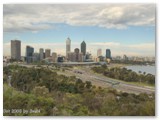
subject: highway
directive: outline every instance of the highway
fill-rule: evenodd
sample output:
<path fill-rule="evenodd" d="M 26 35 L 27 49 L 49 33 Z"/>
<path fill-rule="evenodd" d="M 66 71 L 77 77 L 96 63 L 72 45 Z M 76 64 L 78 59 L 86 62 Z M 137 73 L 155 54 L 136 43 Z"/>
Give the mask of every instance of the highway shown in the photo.
<path fill-rule="evenodd" d="M 82 72 L 82 75 L 81 73 L 73 72 L 76 70 L 69 69 L 71 70 L 66 70 L 66 71 L 62 73 L 63 72 L 57 72 L 60 74 L 66 75 L 68 76 L 73 75 L 77 77 L 78 78 L 82 79 L 84 81 L 91 81 L 94 85 L 104 87 L 104 88 L 111 87 L 116 89 L 116 90 L 125 92 L 138 94 L 143 93 L 151 94 L 151 93 L 155 92 L 155 88 L 154 87 L 142 86 L 137 85 L 129 83 L 124 82 L 119 80 L 117 80 L 110 78 L 104 76 L 99 74 L 93 73 L 93 71 L 92 71 L 88 68 L 77 68 L 78 70 Z"/>
<path fill-rule="evenodd" d="M 137 85 L 126 82 L 121 81 L 106 77 L 101 74 L 94 73 L 90 68 L 91 67 L 86 67 L 82 66 L 84 67 L 79 67 L 69 68 L 65 69 L 65 71 L 61 72 L 63 71 L 57 71 L 58 74 L 62 74 L 66 76 L 75 76 L 85 82 L 86 81 L 91 81 L 93 85 L 98 86 L 102 86 L 100 87 L 106 88 L 110 87 L 114 88 L 118 91 L 122 91 L 125 92 L 138 94 L 142 93 L 146 93 L 149 94 L 155 92 L 155 88 L 154 87 L 142 86 Z M 32 67 L 36 67 L 36 65 L 17 64 L 17 65 L 24 66 L 29 68 Z M 43 65 L 42 67 L 48 68 L 47 67 L 52 70 L 52 66 Z"/>

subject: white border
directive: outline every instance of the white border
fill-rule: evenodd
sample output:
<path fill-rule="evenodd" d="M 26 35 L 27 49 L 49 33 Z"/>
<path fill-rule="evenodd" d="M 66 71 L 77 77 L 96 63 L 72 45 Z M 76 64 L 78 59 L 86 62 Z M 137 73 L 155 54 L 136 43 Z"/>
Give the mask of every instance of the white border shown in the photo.
<path fill-rule="evenodd" d="M 160 29 L 158 22 L 160 14 L 160 10 L 159 5 L 160 7 L 159 0 L 93 0 L 95 1 L 91 0 L 13 0 L 1 0 L 0 3 L 0 16 L 2 23 L 1 21 L 1 26 L 3 26 L 3 4 L 14 4 L 12 3 L 19 4 L 24 4 L 28 3 L 32 4 L 32 3 L 36 4 L 41 3 L 41 4 L 46 3 L 66 3 L 88 3 L 156 3 L 157 5 L 156 12 L 157 10 L 157 23 L 156 30 L 157 28 L 156 35 L 156 56 L 157 65 L 156 88 L 158 88 L 156 91 L 156 117 L 108 117 L 110 116 L 104 117 L 44 117 L 46 118 L 42 117 L 3 117 L 3 76 L 2 78 L 3 72 L 3 35 L 3 27 L 1 27 L 0 38 L 2 39 L 0 45 L 0 51 L 1 55 L 0 62 L 0 74 L 1 72 L 0 78 L 1 76 L 0 83 L 0 116 L 1 120 L 6 120 L 13 119 L 11 120 L 24 119 L 34 119 L 32 120 L 39 119 L 91 119 L 95 120 L 100 119 L 118 119 L 122 120 L 135 119 L 143 119 L 141 120 L 150 119 L 160 119 L 159 104 L 160 96 L 158 95 L 160 91 L 159 90 L 158 85 L 160 85 L 160 73 L 158 69 L 159 68 L 160 68 L 159 60 L 160 55 L 158 55 L 160 50 L 160 48 L 158 48 L 160 42 L 158 41 L 160 32 L 158 29 L 159 27 Z"/>

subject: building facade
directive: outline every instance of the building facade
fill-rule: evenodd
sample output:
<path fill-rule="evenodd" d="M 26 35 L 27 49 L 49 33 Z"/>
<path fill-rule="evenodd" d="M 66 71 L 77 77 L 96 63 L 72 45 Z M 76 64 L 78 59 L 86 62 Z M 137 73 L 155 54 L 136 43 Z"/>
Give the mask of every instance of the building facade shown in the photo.
<path fill-rule="evenodd" d="M 19 40 L 11 40 L 11 58 L 16 60 L 20 60 L 21 58 L 21 41 Z"/>
<path fill-rule="evenodd" d="M 75 52 L 71 52 L 67 54 L 68 60 L 68 61 L 72 62 L 76 62 L 76 53 Z"/>
<path fill-rule="evenodd" d="M 69 37 L 68 37 L 66 41 L 66 57 L 69 57 L 67 56 L 70 51 L 71 53 L 71 41 Z"/>
<path fill-rule="evenodd" d="M 40 54 L 38 53 L 33 53 L 32 61 L 34 62 L 38 62 L 40 59 Z"/>
<path fill-rule="evenodd" d="M 53 62 L 57 62 L 57 53 L 53 52 L 52 54 L 52 58 Z"/>
<path fill-rule="evenodd" d="M 30 46 L 26 46 L 26 61 L 27 63 L 31 63 L 33 60 L 33 58 L 34 48 Z"/>
<path fill-rule="evenodd" d="M 85 57 L 86 54 L 86 44 L 84 40 L 81 44 L 81 51 Z"/>
<path fill-rule="evenodd" d="M 41 60 L 45 59 L 44 58 L 44 50 L 45 49 L 41 48 L 39 49 L 40 59 Z"/>
<path fill-rule="evenodd" d="M 76 60 L 74 60 L 78 62 L 79 60 L 79 50 L 80 49 L 76 48 L 74 49 L 75 57 Z"/>
<path fill-rule="evenodd" d="M 106 57 L 107 59 L 111 59 L 111 53 L 110 49 L 106 49 Z"/>
<path fill-rule="evenodd" d="M 79 49 L 77 48 L 73 51 L 75 52 L 72 52 L 68 53 L 67 57 L 68 55 L 68 61 L 73 62 L 82 62 L 83 60 L 83 53 L 79 53 Z"/>
<path fill-rule="evenodd" d="M 50 57 L 51 51 L 50 49 L 45 49 L 45 58 L 46 58 Z"/>

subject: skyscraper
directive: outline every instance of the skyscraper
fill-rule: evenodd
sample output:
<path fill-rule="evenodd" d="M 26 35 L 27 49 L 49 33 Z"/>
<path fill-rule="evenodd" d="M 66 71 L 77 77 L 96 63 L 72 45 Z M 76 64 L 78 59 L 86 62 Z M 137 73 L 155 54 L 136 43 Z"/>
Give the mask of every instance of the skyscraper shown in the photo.
<path fill-rule="evenodd" d="M 50 49 L 45 49 L 45 58 L 46 58 L 50 57 L 51 51 Z"/>
<path fill-rule="evenodd" d="M 76 61 L 78 61 L 79 55 L 79 49 L 77 48 L 74 49 Z"/>
<path fill-rule="evenodd" d="M 98 49 L 97 52 L 97 57 L 102 56 L 102 49 Z"/>
<path fill-rule="evenodd" d="M 84 40 L 81 44 L 81 51 L 85 57 L 86 54 L 86 44 Z"/>
<path fill-rule="evenodd" d="M 11 58 L 16 60 L 20 60 L 21 58 L 21 41 L 19 40 L 11 40 Z"/>
<path fill-rule="evenodd" d="M 41 48 L 39 49 L 40 59 L 41 60 L 45 59 L 44 58 L 44 50 L 45 49 Z"/>
<path fill-rule="evenodd" d="M 111 53 L 110 49 L 106 49 L 106 58 L 112 59 L 111 58 Z"/>
<path fill-rule="evenodd" d="M 31 63 L 32 61 L 33 54 L 34 52 L 34 48 L 30 46 L 26 46 L 26 61 L 27 63 Z"/>
<path fill-rule="evenodd" d="M 52 55 L 53 62 L 57 62 L 57 53 L 53 52 Z"/>
<path fill-rule="evenodd" d="M 79 49 L 77 48 L 75 48 L 74 51 L 75 53 L 79 53 Z"/>
<path fill-rule="evenodd" d="M 69 37 L 68 37 L 66 41 L 66 58 L 68 54 L 70 51 L 71 53 L 71 41 Z"/>

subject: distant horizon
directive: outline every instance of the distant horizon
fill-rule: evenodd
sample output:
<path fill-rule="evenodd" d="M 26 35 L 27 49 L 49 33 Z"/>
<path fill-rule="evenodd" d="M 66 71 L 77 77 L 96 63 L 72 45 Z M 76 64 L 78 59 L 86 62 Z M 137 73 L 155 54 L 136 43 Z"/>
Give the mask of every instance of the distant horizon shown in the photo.
<path fill-rule="evenodd" d="M 111 49 L 111 56 L 123 56 L 124 54 L 128 56 L 142 56 L 155 57 L 155 43 L 156 39 L 155 32 L 155 21 L 156 13 L 155 15 L 156 4 L 146 4 L 139 3 L 134 4 L 42 4 L 4 4 L 3 7 L 3 37 L 3 56 L 10 56 L 10 41 L 16 39 L 21 40 L 21 56 L 25 55 L 26 44 L 35 48 L 35 52 L 39 52 L 39 48 L 51 49 L 51 52 L 55 52 L 58 54 L 65 55 L 66 50 L 66 40 L 69 36 L 71 40 L 71 51 L 74 51 L 75 48 L 79 48 L 82 41 L 86 42 L 87 47 L 86 51 L 91 53 L 93 56 L 97 56 L 97 51 L 100 47 L 102 50 L 102 55 L 105 56 L 105 49 Z"/>
<path fill-rule="evenodd" d="M 21 40 L 21 54 L 22 52 L 21 56 L 25 56 L 26 48 L 26 46 L 30 46 L 34 48 L 34 53 L 39 53 L 39 49 L 42 48 L 44 49 L 44 53 L 46 48 L 47 49 L 51 49 L 51 54 L 54 52 L 55 52 L 59 55 L 65 56 L 66 55 L 65 51 L 66 52 L 64 48 L 64 52 L 63 50 L 62 53 L 59 53 L 55 51 L 53 51 L 53 49 L 51 48 L 54 48 L 49 46 L 51 46 L 61 45 L 62 46 L 65 48 L 66 48 L 66 43 L 51 43 L 47 45 L 45 45 L 49 47 L 44 47 L 43 46 L 45 43 L 42 44 L 32 43 L 32 46 L 31 44 L 23 43 L 22 43 L 21 39 L 20 42 Z M 119 56 L 123 57 L 123 55 L 127 55 L 127 57 L 156 57 L 154 56 L 137 55 L 128 55 L 124 53 L 120 54 L 117 55 L 112 53 L 112 49 L 108 48 L 105 49 L 104 47 L 104 49 L 100 48 L 98 48 L 94 51 L 96 51 L 95 55 L 94 53 L 93 55 L 92 51 L 86 51 L 87 53 L 91 53 L 93 57 L 97 57 L 97 52 L 98 49 L 101 49 L 102 51 L 102 56 L 105 56 L 106 49 L 110 49 L 111 51 L 111 57 L 115 57 Z M 79 48 L 80 51 L 81 50 L 80 45 L 82 43 L 73 43 L 75 47 L 76 46 L 78 47 L 72 48 L 72 39 L 71 41 L 71 52 L 75 52 L 74 51 L 75 48 Z M 12 56 L 9 54 L 7 55 L 3 54 L 3 56 Z M 10 43 L 6 44 L 9 46 L 10 46 Z M 94 45 L 94 43 L 89 43 L 92 44 Z M 19 39 L 15 39 L 15 40 L 19 40 Z M 78 46 L 79 44 L 79 47 Z"/>

